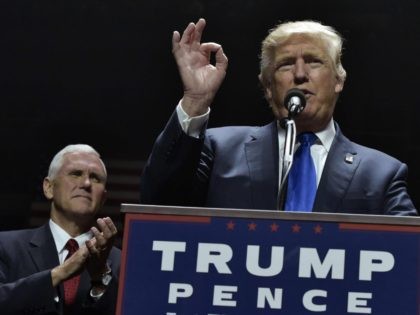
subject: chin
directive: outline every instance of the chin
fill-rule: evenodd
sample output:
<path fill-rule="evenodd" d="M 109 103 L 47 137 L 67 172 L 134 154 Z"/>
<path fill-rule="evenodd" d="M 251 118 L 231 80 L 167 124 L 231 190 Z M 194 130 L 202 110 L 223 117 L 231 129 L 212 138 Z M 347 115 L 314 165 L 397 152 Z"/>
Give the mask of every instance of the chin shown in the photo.
<path fill-rule="evenodd" d="M 96 209 L 93 209 L 93 208 L 89 206 L 90 207 L 84 206 L 76 206 L 70 211 L 76 216 L 92 216 L 96 213 Z"/>

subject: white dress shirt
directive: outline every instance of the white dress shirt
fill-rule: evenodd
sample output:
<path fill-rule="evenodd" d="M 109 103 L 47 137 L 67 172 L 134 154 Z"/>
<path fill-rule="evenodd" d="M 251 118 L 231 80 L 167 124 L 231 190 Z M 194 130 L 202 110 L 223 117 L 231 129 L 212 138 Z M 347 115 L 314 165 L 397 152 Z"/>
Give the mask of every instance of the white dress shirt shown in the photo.
<path fill-rule="evenodd" d="M 87 241 L 93 237 L 91 230 L 74 238 L 70 236 L 67 232 L 54 222 L 50 218 L 49 224 L 54 240 L 59 258 L 60 265 L 62 264 L 67 256 L 68 251 L 65 246 L 69 239 L 75 239 L 80 247 Z"/>
<path fill-rule="evenodd" d="M 62 264 L 65 260 L 69 251 L 65 247 L 69 239 L 73 238 L 77 241 L 79 247 L 84 246 L 85 242 L 93 237 L 93 232 L 89 231 L 74 238 L 69 235 L 66 231 L 50 219 L 49 222 L 49 226 L 56 246 L 57 252 L 59 259 L 59 263 Z M 54 299 L 58 304 L 59 298 L 57 294 Z M 92 297 L 92 289 L 90 293 Z"/>

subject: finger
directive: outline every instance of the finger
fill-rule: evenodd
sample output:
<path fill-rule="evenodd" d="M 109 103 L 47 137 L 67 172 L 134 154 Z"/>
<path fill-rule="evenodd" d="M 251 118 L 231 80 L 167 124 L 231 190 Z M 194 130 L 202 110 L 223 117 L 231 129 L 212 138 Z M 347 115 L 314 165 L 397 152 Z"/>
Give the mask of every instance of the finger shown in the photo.
<path fill-rule="evenodd" d="M 93 240 L 95 239 L 93 239 L 86 241 L 85 244 L 89 254 L 92 255 L 98 255 L 100 251 L 98 249 L 96 246 L 96 244 Z"/>
<path fill-rule="evenodd" d="M 76 255 L 78 255 L 83 260 L 85 260 L 86 259 L 88 255 L 88 251 L 87 246 L 82 246 L 76 251 Z M 72 256 L 74 256 L 73 254 Z"/>
<path fill-rule="evenodd" d="M 97 223 L 102 235 L 105 239 L 108 239 L 112 237 L 112 233 L 105 220 L 100 218 L 98 220 L 97 218 Z"/>
<path fill-rule="evenodd" d="M 211 53 L 216 53 L 221 47 L 221 45 L 216 43 L 210 42 L 208 43 L 204 43 L 200 45 L 200 52 L 207 57 L 209 61 L 210 58 Z"/>
<path fill-rule="evenodd" d="M 96 239 L 95 247 L 100 248 L 104 247 L 106 243 L 106 240 L 103 235 L 96 227 L 92 227 L 91 230 L 95 239 Z"/>
<path fill-rule="evenodd" d="M 227 69 L 228 63 L 228 59 L 226 55 L 224 53 L 222 47 L 219 48 L 221 49 L 218 49 L 215 55 L 215 67 L 219 70 L 226 71 Z"/>
<path fill-rule="evenodd" d="M 172 37 L 172 51 L 175 51 L 179 46 L 180 39 L 180 35 L 178 31 L 174 31 Z"/>
<path fill-rule="evenodd" d="M 117 234 L 117 230 L 114 224 L 111 219 L 112 218 L 107 217 L 106 218 L 100 219 L 97 220 L 98 225 L 102 233 L 102 236 L 106 239 L 104 240 L 108 240 L 112 238 Z"/>
<path fill-rule="evenodd" d="M 190 22 L 186 29 L 185 29 L 179 42 L 181 44 L 189 44 L 191 41 L 193 34 L 195 30 L 195 24 L 191 22 Z"/>
<path fill-rule="evenodd" d="M 206 23 L 205 19 L 201 18 L 200 18 L 196 24 L 195 26 L 194 39 L 192 39 L 196 42 L 200 43 L 202 37 L 203 31 L 206 25 Z"/>
<path fill-rule="evenodd" d="M 113 236 L 117 234 L 118 232 L 118 230 L 114 223 L 110 217 L 106 217 L 105 219 L 104 217 L 104 221 L 108 227 L 111 232 Z"/>

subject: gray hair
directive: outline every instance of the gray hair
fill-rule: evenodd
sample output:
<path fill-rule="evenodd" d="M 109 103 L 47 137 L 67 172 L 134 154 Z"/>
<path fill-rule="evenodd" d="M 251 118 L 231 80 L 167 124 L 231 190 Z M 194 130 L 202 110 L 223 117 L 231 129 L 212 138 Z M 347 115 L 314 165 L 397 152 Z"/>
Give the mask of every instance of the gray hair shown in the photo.
<path fill-rule="evenodd" d="M 48 174 L 48 178 L 53 179 L 55 178 L 58 172 L 61 168 L 62 167 L 64 155 L 70 153 L 78 153 L 82 152 L 87 153 L 92 153 L 96 155 L 99 159 L 103 167 L 105 174 L 107 174 L 106 168 L 104 163 L 103 162 L 100 157 L 100 154 L 92 147 L 88 145 L 84 144 L 74 144 L 72 145 L 68 145 L 57 153 L 52 160 L 49 167 Z"/>
<path fill-rule="evenodd" d="M 314 38 L 318 38 L 322 40 L 326 46 L 327 50 L 339 79 L 344 82 L 346 78 L 346 72 L 341 63 L 342 48 L 343 40 L 340 34 L 333 28 L 314 21 L 306 20 L 304 21 L 288 22 L 279 24 L 279 25 L 269 31 L 269 35 L 262 41 L 260 68 L 260 76 L 261 82 L 264 87 L 267 87 L 270 82 L 272 73 L 274 68 L 273 62 L 274 60 L 275 49 L 280 46 L 293 35 L 298 34 L 303 34 Z"/>

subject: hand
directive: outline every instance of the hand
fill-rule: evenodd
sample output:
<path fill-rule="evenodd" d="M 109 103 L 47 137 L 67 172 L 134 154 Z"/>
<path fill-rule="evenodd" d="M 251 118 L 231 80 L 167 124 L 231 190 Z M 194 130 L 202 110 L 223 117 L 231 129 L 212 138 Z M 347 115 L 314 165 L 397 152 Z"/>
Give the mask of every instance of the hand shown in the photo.
<path fill-rule="evenodd" d="M 226 74 L 228 60 L 222 49 L 221 45 L 212 42 L 206 43 L 201 43 L 202 33 L 206 24 L 205 20 L 201 18 L 196 24 L 191 22 L 184 31 L 181 38 L 179 31 L 173 32 L 172 45 L 172 52 L 176 61 L 184 88 L 184 96 L 181 104 L 185 112 L 191 117 L 201 115 L 207 112 L 208 108 L 213 100 Z M 210 55 L 215 52 L 215 65 L 210 64 Z"/>
<path fill-rule="evenodd" d="M 97 219 L 98 228 L 92 226 L 91 230 L 94 236 L 92 239 L 86 242 L 86 246 L 89 254 L 86 264 L 87 271 L 88 271 L 92 280 L 97 280 L 108 270 L 107 261 L 108 257 L 113 245 L 114 240 L 117 234 L 117 229 L 114 224 L 112 220 L 108 217 L 104 218 Z"/>
<path fill-rule="evenodd" d="M 52 269 L 51 274 L 53 286 L 55 287 L 62 282 L 82 272 L 85 266 L 86 261 L 89 255 L 89 252 L 86 246 L 81 246 L 73 255 L 64 261 L 64 263 Z"/>

